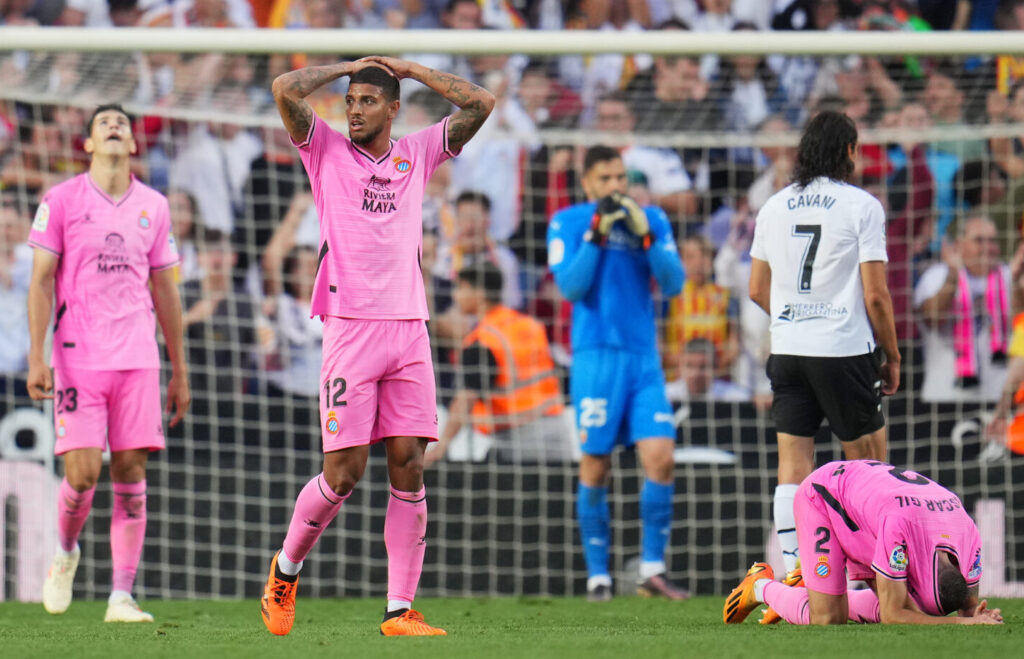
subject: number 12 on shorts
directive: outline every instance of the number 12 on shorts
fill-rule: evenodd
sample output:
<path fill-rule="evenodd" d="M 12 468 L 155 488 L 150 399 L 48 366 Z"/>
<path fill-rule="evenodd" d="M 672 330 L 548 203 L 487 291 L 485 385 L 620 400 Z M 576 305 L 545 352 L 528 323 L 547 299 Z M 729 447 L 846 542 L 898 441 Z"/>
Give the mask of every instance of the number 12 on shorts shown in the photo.
<path fill-rule="evenodd" d="M 343 407 L 347 405 L 347 401 L 343 399 L 347 386 L 346 379 L 340 378 L 329 378 L 325 381 L 323 386 L 325 394 L 326 408 L 337 407 Z"/>

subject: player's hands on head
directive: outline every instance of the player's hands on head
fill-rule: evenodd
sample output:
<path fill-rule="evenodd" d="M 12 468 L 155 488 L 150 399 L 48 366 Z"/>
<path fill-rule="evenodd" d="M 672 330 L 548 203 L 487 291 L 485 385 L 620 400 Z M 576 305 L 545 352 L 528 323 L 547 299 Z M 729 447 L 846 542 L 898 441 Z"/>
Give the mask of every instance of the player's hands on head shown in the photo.
<path fill-rule="evenodd" d="M 169 414 L 174 410 L 174 415 L 169 423 L 169 427 L 175 427 L 183 418 L 191 402 L 191 397 L 189 385 L 186 377 L 182 375 L 173 374 L 168 384 L 167 401 L 165 407 L 165 414 Z"/>
<path fill-rule="evenodd" d="M 31 399 L 38 400 L 53 399 L 53 380 L 50 368 L 44 363 L 31 363 L 30 361 L 26 386 Z"/>
<path fill-rule="evenodd" d="M 618 203 L 626 212 L 625 220 L 628 228 L 633 234 L 639 237 L 644 237 L 649 235 L 650 231 L 650 225 L 646 214 L 637 202 L 627 195 L 616 193 L 612 195 Z"/>
<path fill-rule="evenodd" d="M 375 66 L 386 69 L 392 75 L 400 80 L 410 77 L 414 63 L 396 58 L 381 56 L 368 56 L 358 60 L 353 64 L 363 64 L 360 68 L 364 68 L 368 66 Z"/>

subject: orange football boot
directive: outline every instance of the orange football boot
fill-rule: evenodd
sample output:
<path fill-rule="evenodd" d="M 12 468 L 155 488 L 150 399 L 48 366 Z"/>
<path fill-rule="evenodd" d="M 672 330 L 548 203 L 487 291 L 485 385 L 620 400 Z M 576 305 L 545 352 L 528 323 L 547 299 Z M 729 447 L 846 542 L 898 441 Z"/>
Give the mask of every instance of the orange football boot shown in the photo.
<path fill-rule="evenodd" d="M 409 609 L 400 615 L 386 619 L 381 623 L 380 632 L 382 636 L 439 636 L 448 635 L 445 630 L 431 626 L 424 621 L 424 616 L 418 611 Z"/>
<path fill-rule="evenodd" d="M 275 635 L 287 635 L 292 628 L 295 616 L 295 602 L 298 574 L 292 582 L 277 577 L 277 562 L 280 551 L 275 554 L 270 567 L 270 572 L 261 601 L 261 608 L 262 618 L 268 630 Z"/>
<path fill-rule="evenodd" d="M 740 583 L 728 596 L 723 607 L 723 621 L 727 624 L 741 623 L 760 604 L 754 596 L 754 584 L 760 579 L 774 579 L 774 572 L 770 565 L 762 562 L 757 562 L 747 572 L 744 578 Z"/>

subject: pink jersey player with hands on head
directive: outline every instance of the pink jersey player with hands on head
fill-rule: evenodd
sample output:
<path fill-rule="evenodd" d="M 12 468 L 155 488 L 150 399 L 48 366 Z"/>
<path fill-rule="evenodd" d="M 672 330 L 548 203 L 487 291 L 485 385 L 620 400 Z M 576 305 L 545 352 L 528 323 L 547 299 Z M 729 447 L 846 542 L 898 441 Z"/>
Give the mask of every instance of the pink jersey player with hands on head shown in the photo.
<path fill-rule="evenodd" d="M 722 618 L 727 623 L 740 623 L 763 602 L 792 624 L 844 624 L 848 621 L 895 624 L 1001 624 L 1001 611 L 987 608 L 987 602 L 978 598 L 982 570 L 980 533 L 956 494 L 918 473 L 873 460 L 831 462 L 815 470 L 799 487 L 795 500 L 796 524 L 800 550 L 802 580 L 798 583 L 774 582 L 771 566 L 756 562 L 726 600 Z M 871 589 L 848 590 L 847 579 L 867 581 Z"/>
<path fill-rule="evenodd" d="M 379 632 L 384 635 L 444 635 L 445 631 L 427 624 L 411 606 L 423 567 L 428 509 L 422 475 L 426 444 L 437 439 L 436 392 L 426 322 L 428 318 L 422 273 L 422 204 L 427 181 L 442 162 L 456 155 L 484 122 L 496 102 L 490 92 L 458 77 L 396 58 L 368 57 L 361 60 L 307 68 L 283 74 L 274 81 L 273 92 L 281 116 L 308 174 L 320 224 L 320 246 L 310 312 L 324 321 L 320 408 L 324 457 L 323 470 L 300 491 L 284 544 L 272 560 L 260 610 L 269 632 L 286 635 L 294 623 L 297 579 L 304 560 L 365 472 L 370 444 L 384 442 L 391 488 L 383 536 L 388 556 L 387 608 Z M 391 137 L 392 122 L 399 112 L 399 79 L 413 78 L 440 94 L 460 109 L 436 124 L 396 140 Z M 346 99 L 347 137 L 316 115 L 304 98 L 322 86 L 346 75 L 350 79 Z"/>
<path fill-rule="evenodd" d="M 178 259 L 166 197 L 134 178 L 130 169 L 130 157 L 136 150 L 129 117 L 119 105 L 102 105 L 92 114 L 84 147 L 91 156 L 90 170 L 49 189 L 38 207 L 28 243 L 35 248 L 29 295 L 30 354 L 27 387 L 33 400 L 53 399 L 57 455 L 63 456 L 65 474 L 58 498 L 59 547 L 43 588 L 44 609 L 53 614 L 63 613 L 71 603 L 72 586 L 80 555 L 78 539 L 90 510 L 105 447 L 111 450 L 110 471 L 114 496 L 110 535 L 114 584 L 105 618 L 106 622 L 152 622 L 152 616 L 140 609 L 131 594 L 143 546 L 146 522 L 146 465 L 149 452 L 165 448 L 160 393 L 160 354 L 154 333 L 159 320 L 172 368 L 164 411 L 176 411 L 169 425 L 179 423 L 191 401 L 184 355 L 181 305 L 174 272 Z M 43 353 L 50 317 L 53 321 L 52 375 Z"/>

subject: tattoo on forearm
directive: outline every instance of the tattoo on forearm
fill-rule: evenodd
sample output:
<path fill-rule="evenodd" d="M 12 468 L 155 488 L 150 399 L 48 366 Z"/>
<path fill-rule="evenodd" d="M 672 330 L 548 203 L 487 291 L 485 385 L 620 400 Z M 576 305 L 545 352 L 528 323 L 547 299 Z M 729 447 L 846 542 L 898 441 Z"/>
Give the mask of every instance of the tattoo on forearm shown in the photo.
<path fill-rule="evenodd" d="M 431 85 L 448 100 L 461 108 L 474 97 L 485 91 L 480 87 L 454 75 L 436 71 L 432 71 L 429 79 L 438 86 Z"/>
<path fill-rule="evenodd" d="M 428 85 L 440 93 L 449 101 L 458 106 L 460 110 L 451 116 L 448 123 L 448 140 L 451 147 L 457 149 L 466 143 L 478 130 L 490 113 L 484 99 L 491 95 L 488 91 L 455 75 L 436 71 L 432 71 L 427 79 Z"/>
<path fill-rule="evenodd" d="M 463 107 L 449 118 L 447 130 L 449 145 L 455 150 L 468 142 L 486 120 L 488 113 L 481 102 L 477 101 Z"/>
<path fill-rule="evenodd" d="M 292 136 L 298 139 L 303 139 L 308 135 L 312 122 L 312 109 L 304 99 L 295 100 L 290 98 L 287 98 L 279 103 L 279 110 L 286 128 Z"/>
<path fill-rule="evenodd" d="M 279 77 L 275 87 L 279 85 L 284 93 L 276 94 L 279 110 L 286 127 L 294 138 L 304 138 L 308 133 L 312 120 L 312 109 L 304 99 L 320 87 L 344 75 L 345 69 L 336 64 L 327 66 L 309 67 L 284 74 Z"/>
<path fill-rule="evenodd" d="M 309 67 L 286 73 L 281 76 L 282 84 L 290 95 L 304 98 L 323 85 L 340 77 L 344 74 L 344 69 L 335 64 L 323 66 Z"/>

